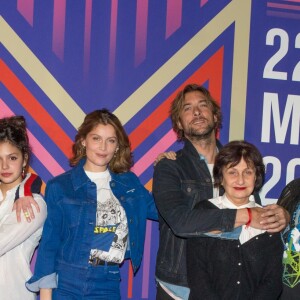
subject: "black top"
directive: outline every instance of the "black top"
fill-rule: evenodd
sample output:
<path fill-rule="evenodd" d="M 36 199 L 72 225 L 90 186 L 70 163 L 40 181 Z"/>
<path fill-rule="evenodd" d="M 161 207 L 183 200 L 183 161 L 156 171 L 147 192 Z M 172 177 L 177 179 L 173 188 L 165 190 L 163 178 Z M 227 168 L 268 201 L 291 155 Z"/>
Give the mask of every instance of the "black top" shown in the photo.
<path fill-rule="evenodd" d="M 199 300 L 203 299 L 212 300 L 232 300 L 236 299 L 245 300 L 249 299 L 274 300 L 278 298 L 282 289 L 282 266 L 283 244 L 279 233 L 273 234 L 265 233 L 257 236 L 242 244 L 237 240 L 224 240 L 216 238 L 192 238 L 187 240 L 187 268 L 188 282 L 191 289 L 190 300 Z"/>

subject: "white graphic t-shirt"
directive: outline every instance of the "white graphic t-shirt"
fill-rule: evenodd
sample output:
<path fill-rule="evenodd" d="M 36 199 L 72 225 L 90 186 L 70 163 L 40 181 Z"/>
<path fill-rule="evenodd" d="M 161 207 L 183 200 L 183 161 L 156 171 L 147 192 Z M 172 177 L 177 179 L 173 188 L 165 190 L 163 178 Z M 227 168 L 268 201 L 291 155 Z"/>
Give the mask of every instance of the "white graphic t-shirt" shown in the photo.
<path fill-rule="evenodd" d="M 93 242 L 93 246 L 90 253 L 90 260 L 96 259 L 95 258 L 109 262 L 121 263 L 124 258 L 127 246 L 128 234 L 128 229 L 127 220 L 124 208 L 120 204 L 117 198 L 112 193 L 109 183 L 111 179 L 110 173 L 107 169 L 105 172 L 98 172 L 100 173 L 86 171 L 87 176 L 97 185 L 97 201 L 96 224 L 94 230 L 95 236 Z"/>

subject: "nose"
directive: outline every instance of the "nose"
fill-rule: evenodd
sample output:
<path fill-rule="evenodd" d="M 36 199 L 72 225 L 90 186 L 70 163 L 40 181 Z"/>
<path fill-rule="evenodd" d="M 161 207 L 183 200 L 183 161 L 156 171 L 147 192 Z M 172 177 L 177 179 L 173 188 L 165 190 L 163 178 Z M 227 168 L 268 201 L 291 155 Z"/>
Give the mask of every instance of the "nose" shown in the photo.
<path fill-rule="evenodd" d="M 241 173 L 239 173 L 237 179 L 238 184 L 241 185 L 244 183 L 244 175 Z"/>
<path fill-rule="evenodd" d="M 199 116 L 200 114 L 200 109 L 196 106 L 195 108 L 194 106 L 193 112 L 194 116 Z"/>
<path fill-rule="evenodd" d="M 2 160 L 1 167 L 3 170 L 8 169 L 9 166 L 7 161 L 6 160 Z"/>
<path fill-rule="evenodd" d="M 106 150 L 106 145 L 105 141 L 101 141 L 99 144 L 99 149 L 102 150 Z"/>

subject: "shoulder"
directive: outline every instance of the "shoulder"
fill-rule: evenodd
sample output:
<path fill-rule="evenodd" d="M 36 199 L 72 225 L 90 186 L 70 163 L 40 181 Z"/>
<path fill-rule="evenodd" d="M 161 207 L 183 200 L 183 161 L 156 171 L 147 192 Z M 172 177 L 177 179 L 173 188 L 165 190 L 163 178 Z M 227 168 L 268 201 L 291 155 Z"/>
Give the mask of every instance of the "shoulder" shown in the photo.
<path fill-rule="evenodd" d="M 47 182 L 47 186 L 49 185 L 63 183 L 70 180 L 71 175 L 73 170 L 72 169 L 70 170 L 65 172 L 59 175 L 58 175 L 51 179 Z"/>
<path fill-rule="evenodd" d="M 176 151 L 176 158 L 175 160 L 166 158 L 162 158 L 156 165 L 154 168 L 154 171 L 161 169 L 168 168 L 168 167 L 173 168 L 171 167 L 175 168 L 180 164 L 181 160 L 185 159 L 187 157 L 182 149 L 178 151 Z"/>
<path fill-rule="evenodd" d="M 47 204 L 49 200 L 49 194 L 53 195 L 57 195 L 54 197 L 56 198 L 63 194 L 67 190 L 73 190 L 72 175 L 71 177 L 72 171 L 68 171 L 51 179 L 47 182 L 46 187 L 46 191 L 45 196 Z"/>

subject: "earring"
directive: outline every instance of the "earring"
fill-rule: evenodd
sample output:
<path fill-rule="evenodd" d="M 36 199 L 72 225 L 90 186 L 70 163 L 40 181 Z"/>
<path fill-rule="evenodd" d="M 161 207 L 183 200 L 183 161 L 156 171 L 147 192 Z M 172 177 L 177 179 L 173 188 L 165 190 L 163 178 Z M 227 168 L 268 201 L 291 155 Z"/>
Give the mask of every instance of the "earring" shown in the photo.
<path fill-rule="evenodd" d="M 116 149 L 114 153 L 114 157 L 115 159 L 117 153 L 119 149 L 120 148 L 116 148 Z"/>
<path fill-rule="evenodd" d="M 23 180 L 25 177 L 25 167 L 22 167 L 22 173 L 21 176 Z"/>
<path fill-rule="evenodd" d="M 86 152 L 86 147 L 84 146 L 82 146 L 79 151 L 80 151 L 80 155 L 83 156 L 85 156 Z"/>

